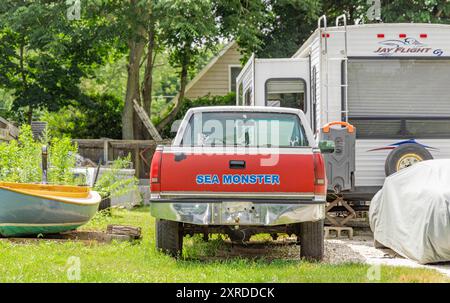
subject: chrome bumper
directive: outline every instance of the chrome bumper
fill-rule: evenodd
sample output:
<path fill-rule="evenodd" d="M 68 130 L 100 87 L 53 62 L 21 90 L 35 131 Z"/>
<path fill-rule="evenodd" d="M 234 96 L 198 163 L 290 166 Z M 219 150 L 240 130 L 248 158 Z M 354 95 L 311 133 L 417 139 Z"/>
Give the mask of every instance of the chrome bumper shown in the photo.
<path fill-rule="evenodd" d="M 186 223 L 201 225 L 236 225 L 259 226 L 268 226 L 281 225 L 313 221 L 317 221 L 325 218 L 325 201 L 288 201 L 284 200 L 274 201 L 214 201 L 210 200 L 198 201 L 176 201 L 155 199 L 151 201 L 151 214 L 156 218 Z"/>

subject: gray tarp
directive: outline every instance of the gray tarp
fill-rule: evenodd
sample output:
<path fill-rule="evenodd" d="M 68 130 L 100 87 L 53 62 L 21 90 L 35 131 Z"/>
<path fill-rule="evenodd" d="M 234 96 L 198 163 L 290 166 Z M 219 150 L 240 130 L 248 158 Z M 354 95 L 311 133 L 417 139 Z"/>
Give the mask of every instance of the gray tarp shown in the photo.
<path fill-rule="evenodd" d="M 386 178 L 383 188 L 375 196 L 371 202 L 369 214 L 370 225 L 376 241 L 393 250 L 404 257 L 411 259 L 423 264 L 437 262 L 450 261 L 450 160 L 431 160 L 418 163 L 413 166 L 398 172 Z"/>

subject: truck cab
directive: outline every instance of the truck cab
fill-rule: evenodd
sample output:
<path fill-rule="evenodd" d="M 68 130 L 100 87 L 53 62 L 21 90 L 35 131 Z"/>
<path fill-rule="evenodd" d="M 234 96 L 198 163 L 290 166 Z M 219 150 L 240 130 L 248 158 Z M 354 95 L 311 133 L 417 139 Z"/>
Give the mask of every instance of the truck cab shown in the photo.
<path fill-rule="evenodd" d="M 258 233 L 285 233 L 297 235 L 301 246 L 300 256 L 320 261 L 323 255 L 323 221 L 325 217 L 326 187 L 325 167 L 321 152 L 334 152 L 333 142 L 322 142 L 317 146 L 305 115 L 301 110 L 289 108 L 257 107 L 238 106 L 234 107 L 200 107 L 188 111 L 171 146 L 159 146 L 154 154 L 151 166 L 151 213 L 156 219 L 156 243 L 158 248 L 177 257 L 181 252 L 184 235 L 220 233 L 228 235 L 232 241 L 247 241 L 251 235 Z"/>

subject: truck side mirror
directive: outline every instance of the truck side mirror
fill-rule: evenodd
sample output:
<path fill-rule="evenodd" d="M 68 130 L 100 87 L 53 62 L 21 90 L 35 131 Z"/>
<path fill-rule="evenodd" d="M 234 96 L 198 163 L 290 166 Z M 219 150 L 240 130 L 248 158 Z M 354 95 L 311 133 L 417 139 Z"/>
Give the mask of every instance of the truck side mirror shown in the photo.
<path fill-rule="evenodd" d="M 325 154 L 329 154 L 334 152 L 335 150 L 335 145 L 334 141 L 327 140 L 323 140 L 319 142 L 319 148 L 321 152 L 321 153 Z"/>

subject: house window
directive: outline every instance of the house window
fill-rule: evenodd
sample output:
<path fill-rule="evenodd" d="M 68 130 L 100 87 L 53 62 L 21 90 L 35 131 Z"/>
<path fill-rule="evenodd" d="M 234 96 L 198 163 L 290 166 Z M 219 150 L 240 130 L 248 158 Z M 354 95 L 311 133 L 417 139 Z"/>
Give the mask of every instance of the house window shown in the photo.
<path fill-rule="evenodd" d="M 266 85 L 266 106 L 283 107 L 287 107 L 300 109 L 304 111 L 306 110 L 305 103 L 305 94 L 306 96 L 305 81 L 302 79 L 288 79 L 279 78 L 275 79 L 271 79 L 267 80 Z"/>
<path fill-rule="evenodd" d="M 236 92 L 236 80 L 242 69 L 241 66 L 235 65 L 237 66 L 229 66 L 229 91 L 232 92 Z"/>

